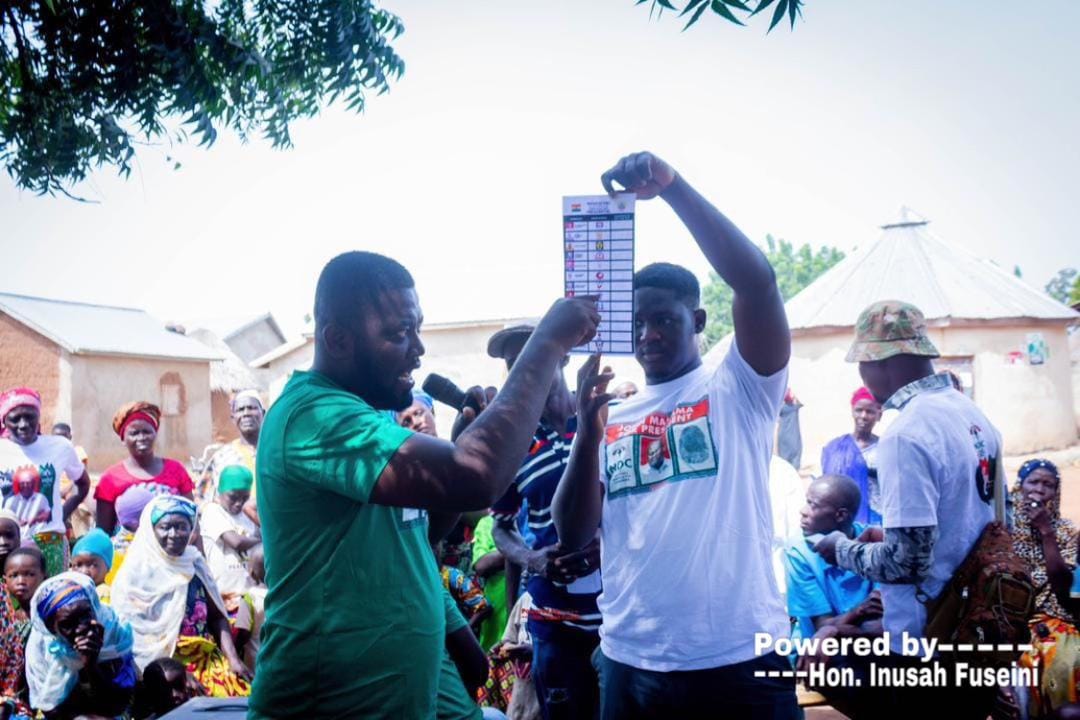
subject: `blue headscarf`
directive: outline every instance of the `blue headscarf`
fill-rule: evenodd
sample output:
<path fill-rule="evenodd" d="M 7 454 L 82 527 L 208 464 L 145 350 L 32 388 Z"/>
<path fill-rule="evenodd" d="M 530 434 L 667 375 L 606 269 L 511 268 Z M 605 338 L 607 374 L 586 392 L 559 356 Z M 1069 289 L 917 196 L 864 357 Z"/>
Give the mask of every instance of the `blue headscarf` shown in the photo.
<path fill-rule="evenodd" d="M 37 613 L 46 625 L 61 608 L 81 600 L 89 601 L 89 597 L 82 584 L 71 580 L 63 580 L 55 583 L 43 584 L 41 592 L 36 592 L 35 596 Z"/>
<path fill-rule="evenodd" d="M 1018 471 L 1018 477 L 1021 482 L 1025 480 L 1033 472 L 1038 469 L 1044 469 L 1049 471 L 1056 479 L 1060 480 L 1060 474 L 1058 469 L 1055 464 L 1048 460 L 1042 459 L 1032 459 L 1025 462 Z"/>
<path fill-rule="evenodd" d="M 77 542 L 72 550 L 72 556 L 83 554 L 90 554 L 98 556 L 105 562 L 107 569 L 111 570 L 113 559 L 113 546 L 111 540 L 107 534 L 99 528 L 95 528 Z"/>
<path fill-rule="evenodd" d="M 419 402 L 424 405 L 434 414 L 434 400 L 432 396 L 422 390 L 414 390 L 412 392 L 414 402 Z"/>
<path fill-rule="evenodd" d="M 191 500 L 178 496 L 169 495 L 167 496 L 158 496 L 152 504 L 152 511 L 150 516 L 151 524 L 156 525 L 165 515 L 176 514 L 185 517 L 193 523 L 197 513 L 197 506 Z"/>
<path fill-rule="evenodd" d="M 103 629 L 102 646 L 97 658 L 100 672 L 108 669 L 108 680 L 114 687 L 128 690 L 134 687 L 136 680 L 136 670 L 132 655 L 133 639 L 132 631 L 128 623 L 120 621 L 110 607 L 101 605 L 91 579 L 82 573 L 66 572 L 43 581 L 31 601 L 31 631 L 26 648 L 26 675 L 30 693 L 30 706 L 43 711 L 53 710 L 66 700 L 77 683 L 80 671 L 84 668 L 85 660 L 66 640 L 49 629 L 48 622 L 60 608 L 79 600 L 87 601 L 94 617 Z M 116 660 L 122 662 L 106 666 L 100 664 Z"/>

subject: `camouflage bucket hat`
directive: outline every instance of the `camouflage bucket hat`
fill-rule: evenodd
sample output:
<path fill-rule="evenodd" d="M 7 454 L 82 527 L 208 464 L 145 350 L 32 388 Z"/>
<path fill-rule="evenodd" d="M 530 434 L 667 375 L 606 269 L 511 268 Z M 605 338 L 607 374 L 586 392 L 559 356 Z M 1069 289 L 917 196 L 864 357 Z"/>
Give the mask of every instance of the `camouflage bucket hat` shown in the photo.
<path fill-rule="evenodd" d="M 921 311 L 913 304 L 892 300 L 873 303 L 861 313 L 855 325 L 855 340 L 846 357 L 847 362 L 865 362 L 882 360 L 897 355 L 904 354 L 935 358 L 941 356 L 928 337 L 926 321 Z"/>

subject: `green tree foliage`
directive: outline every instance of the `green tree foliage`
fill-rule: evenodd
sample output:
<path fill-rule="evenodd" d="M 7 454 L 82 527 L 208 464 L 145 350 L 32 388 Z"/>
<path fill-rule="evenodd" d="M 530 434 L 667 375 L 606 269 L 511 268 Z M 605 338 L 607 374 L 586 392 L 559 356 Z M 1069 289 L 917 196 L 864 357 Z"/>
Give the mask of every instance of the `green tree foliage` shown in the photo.
<path fill-rule="evenodd" d="M 313 115 L 338 98 L 355 111 L 363 111 L 366 92 L 384 93 L 405 67 L 391 46 L 404 30 L 399 18 L 366 0 L 0 0 L 0 161 L 18 186 L 40 193 L 66 192 L 96 167 L 113 166 L 128 177 L 138 144 L 185 141 L 189 132 L 203 145 L 213 144 L 219 127 L 229 127 L 243 139 L 260 132 L 277 148 L 290 146 L 289 123 Z"/>
<path fill-rule="evenodd" d="M 771 7 L 772 11 L 769 32 L 787 18 L 793 30 L 797 18 L 801 17 L 804 0 L 687 0 L 681 9 L 668 0 L 637 0 L 637 5 L 650 2 L 650 17 L 654 14 L 660 17 L 666 9 L 678 13 L 678 17 L 689 16 L 683 30 L 688 29 L 698 21 L 707 10 L 727 21 L 740 25 L 745 25 L 743 19 L 751 18 Z"/>
<path fill-rule="evenodd" d="M 1069 267 L 1061 270 L 1045 285 L 1045 292 L 1059 302 L 1068 304 L 1070 301 L 1070 292 L 1074 289 L 1078 274 L 1077 269 Z"/>
<path fill-rule="evenodd" d="M 783 299 L 787 301 L 844 258 L 845 254 L 837 248 L 823 246 L 815 252 L 810 245 L 805 244 L 797 248 L 787 241 L 767 235 L 764 251 L 777 276 L 777 282 Z M 733 330 L 732 309 L 733 291 L 717 274 L 711 273 L 709 282 L 703 290 L 702 303 L 707 312 L 708 320 L 705 332 L 706 346 L 711 346 Z"/>
<path fill-rule="evenodd" d="M 1069 304 L 1072 305 L 1080 304 L 1080 275 L 1074 281 L 1070 293 L 1069 300 Z"/>

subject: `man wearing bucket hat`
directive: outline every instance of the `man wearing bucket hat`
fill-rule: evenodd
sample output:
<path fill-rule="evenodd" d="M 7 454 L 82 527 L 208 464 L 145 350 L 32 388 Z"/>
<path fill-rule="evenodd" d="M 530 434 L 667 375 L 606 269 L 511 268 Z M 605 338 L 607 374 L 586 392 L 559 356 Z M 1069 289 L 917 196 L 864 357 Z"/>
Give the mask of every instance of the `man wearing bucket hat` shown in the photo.
<path fill-rule="evenodd" d="M 589 719 L 595 717 L 599 700 L 597 675 L 590 658 L 599 641 L 600 614 L 597 605 L 600 583 L 598 540 L 577 551 L 562 547 L 551 516 L 551 503 L 568 462 L 576 429 L 575 404 L 564 377 L 565 360 L 556 367 L 543 412 L 533 442 L 511 486 L 491 510 L 495 521 L 494 538 L 497 548 L 506 557 L 528 571 L 527 588 L 533 601 L 526 626 L 534 644 L 532 674 L 542 714 L 546 720 Z M 487 350 L 490 357 L 502 359 L 510 370 L 534 329 L 533 325 L 517 325 L 498 331 L 489 340 Z M 526 543 L 515 524 L 524 502 L 527 506 L 530 541 Z"/>
<path fill-rule="evenodd" d="M 892 654 L 886 661 L 901 667 L 918 666 L 918 658 L 903 657 L 903 638 L 924 636 L 927 613 L 923 600 L 937 597 L 975 544 L 985 526 L 994 518 L 993 501 L 995 469 L 1002 455 L 1000 434 L 972 401 L 954 388 L 947 373 L 935 373 L 931 360 L 940 355 L 928 336 L 926 320 L 918 308 L 906 302 L 889 300 L 874 303 L 861 313 L 855 327 L 855 339 L 846 360 L 857 363 L 865 386 L 885 408 L 901 412 L 879 439 L 878 470 L 882 496 L 883 531 L 861 542 L 833 532 L 814 547 L 826 560 L 881 584 L 885 631 L 889 634 Z M 914 694 L 933 693 L 925 688 L 877 688 L 856 694 L 855 715 L 881 717 L 913 706 Z M 959 688 L 951 686 L 931 690 L 971 696 L 953 707 L 966 707 L 974 719 L 988 716 L 995 688 Z"/>

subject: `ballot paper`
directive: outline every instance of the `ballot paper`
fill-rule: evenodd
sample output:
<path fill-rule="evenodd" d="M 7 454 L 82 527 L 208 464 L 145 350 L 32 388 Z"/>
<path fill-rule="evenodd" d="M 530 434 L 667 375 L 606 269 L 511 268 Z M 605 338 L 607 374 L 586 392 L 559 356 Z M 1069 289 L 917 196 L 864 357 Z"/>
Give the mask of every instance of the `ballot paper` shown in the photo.
<path fill-rule="evenodd" d="M 564 251 L 564 284 L 566 297 L 590 295 L 597 297 L 601 320 L 595 338 L 590 342 L 573 349 L 578 353 L 633 354 L 634 205 L 636 197 L 633 193 L 623 193 L 615 196 L 567 196 L 563 197 Z"/>

